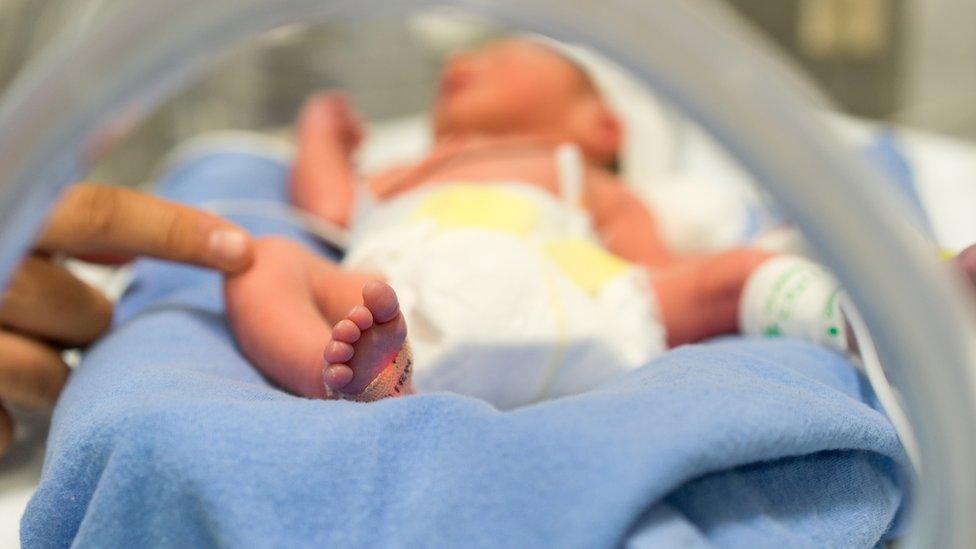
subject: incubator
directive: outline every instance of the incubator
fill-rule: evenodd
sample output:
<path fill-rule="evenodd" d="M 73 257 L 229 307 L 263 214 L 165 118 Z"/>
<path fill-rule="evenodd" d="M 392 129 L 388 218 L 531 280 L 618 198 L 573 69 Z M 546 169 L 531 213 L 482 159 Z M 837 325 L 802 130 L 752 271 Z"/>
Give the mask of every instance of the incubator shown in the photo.
<path fill-rule="evenodd" d="M 91 32 L 54 42 L 9 88 L 0 105 L 0 280 L 5 283 L 60 189 L 85 175 L 97 159 L 100 143 L 151 113 L 154 106 L 202 73 L 217 54 L 250 37 L 301 22 L 362 19 L 377 14 L 409 14 L 448 6 L 519 29 L 593 47 L 626 68 L 725 147 L 774 199 L 848 291 L 863 320 L 855 329 L 870 334 L 888 379 L 900 390 L 919 456 L 913 511 L 905 547 L 968 547 L 976 537 L 976 483 L 971 472 L 976 459 L 976 308 L 936 259 L 933 248 L 918 227 L 902 222 L 911 215 L 907 202 L 892 192 L 886 174 L 842 146 L 821 97 L 727 12 L 711 2 L 678 0 L 656 2 L 533 0 L 450 1 L 413 0 L 393 3 L 376 0 L 176 0 L 169 2 L 133 2 L 110 11 Z M 321 226 L 317 231 L 341 246 L 341 237 Z M 216 206 L 237 211 L 250 205 L 234 203 Z M 876 372 L 871 382 L 884 383 Z"/>

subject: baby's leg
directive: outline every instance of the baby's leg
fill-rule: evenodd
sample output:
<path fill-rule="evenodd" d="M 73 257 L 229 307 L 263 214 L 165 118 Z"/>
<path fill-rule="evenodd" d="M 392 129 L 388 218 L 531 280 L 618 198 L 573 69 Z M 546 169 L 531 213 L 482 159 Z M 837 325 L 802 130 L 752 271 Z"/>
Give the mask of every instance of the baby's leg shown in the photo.
<path fill-rule="evenodd" d="M 679 261 L 652 273 L 651 281 L 657 295 L 667 335 L 667 344 L 672 347 L 738 331 L 738 314 L 740 298 L 748 278 L 759 265 L 774 255 L 767 252 L 748 249 L 741 249 L 706 257 Z"/>
<path fill-rule="evenodd" d="M 337 391 L 355 397 L 376 379 L 383 376 L 402 347 L 406 333 L 406 326 L 391 288 L 378 278 L 344 271 L 339 266 L 316 256 L 296 243 L 281 238 L 268 238 L 257 241 L 255 264 L 248 272 L 225 279 L 225 296 L 228 318 L 243 352 L 267 376 L 288 390 L 304 396 L 323 398 Z M 327 367 L 326 361 L 337 363 Z"/>

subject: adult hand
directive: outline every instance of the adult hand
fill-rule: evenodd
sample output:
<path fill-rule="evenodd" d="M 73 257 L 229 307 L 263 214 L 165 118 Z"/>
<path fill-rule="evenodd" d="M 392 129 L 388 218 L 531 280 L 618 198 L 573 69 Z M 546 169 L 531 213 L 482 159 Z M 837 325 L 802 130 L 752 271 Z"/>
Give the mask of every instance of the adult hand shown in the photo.
<path fill-rule="evenodd" d="M 46 407 L 54 403 L 66 380 L 69 370 L 59 354 L 62 349 L 83 346 L 92 342 L 107 330 L 112 320 L 113 305 L 101 292 L 81 281 L 52 259 L 53 254 L 116 262 L 143 255 L 216 269 L 229 273 L 238 272 L 250 266 L 253 256 L 253 242 L 243 230 L 216 216 L 129 189 L 95 184 L 77 184 L 68 189 L 60 199 L 29 256 L 19 265 L 0 301 L 0 401 L 27 407 Z M 13 437 L 13 424 L 10 416 L 0 404 L 0 454 L 6 451 Z"/>

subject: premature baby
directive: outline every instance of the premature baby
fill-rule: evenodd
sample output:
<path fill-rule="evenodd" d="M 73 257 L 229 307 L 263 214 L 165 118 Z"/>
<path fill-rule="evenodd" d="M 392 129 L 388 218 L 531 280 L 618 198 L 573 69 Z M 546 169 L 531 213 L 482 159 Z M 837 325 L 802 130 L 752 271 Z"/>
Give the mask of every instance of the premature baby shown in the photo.
<path fill-rule="evenodd" d="M 308 99 L 299 116 L 291 192 L 294 205 L 351 231 L 351 248 L 340 266 L 293 242 L 276 238 L 260 239 L 253 269 L 225 280 L 227 312 L 242 351 L 263 373 L 289 391 L 309 397 L 371 400 L 414 392 L 413 369 L 464 383 L 437 385 L 485 397 L 504 407 L 583 390 L 620 372 L 640 365 L 668 347 L 734 332 L 804 337 L 846 351 L 850 345 L 836 285 L 825 272 L 807 261 L 749 248 L 693 258 L 669 251 L 649 210 L 615 175 L 614 170 L 625 129 L 585 71 L 547 44 L 527 39 L 508 39 L 453 57 L 444 67 L 432 119 L 435 145 L 423 161 L 367 176 L 357 173 L 351 159 L 362 137 L 362 127 L 340 94 L 321 94 Z"/>

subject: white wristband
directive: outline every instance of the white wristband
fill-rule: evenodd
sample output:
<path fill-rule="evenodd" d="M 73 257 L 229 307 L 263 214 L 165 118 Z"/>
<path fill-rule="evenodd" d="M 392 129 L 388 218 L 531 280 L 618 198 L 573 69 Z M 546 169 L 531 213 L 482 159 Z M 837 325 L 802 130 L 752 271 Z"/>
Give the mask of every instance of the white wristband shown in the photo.
<path fill-rule="evenodd" d="M 844 316 L 841 311 L 840 303 L 842 292 L 836 280 L 822 267 L 808 260 L 795 256 L 780 256 L 767 261 L 754 271 L 747 281 L 740 300 L 738 315 L 740 331 L 744 334 L 771 337 L 796 337 L 846 352 L 848 347 Z"/>

